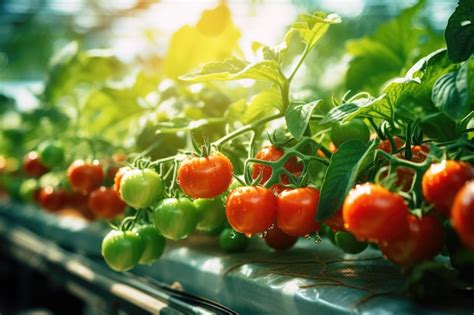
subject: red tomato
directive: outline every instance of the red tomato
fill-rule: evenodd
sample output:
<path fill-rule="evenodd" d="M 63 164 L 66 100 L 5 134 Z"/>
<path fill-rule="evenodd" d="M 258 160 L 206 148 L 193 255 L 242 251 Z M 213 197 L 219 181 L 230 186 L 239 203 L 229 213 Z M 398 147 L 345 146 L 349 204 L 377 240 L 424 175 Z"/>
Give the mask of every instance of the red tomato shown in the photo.
<path fill-rule="evenodd" d="M 289 189 L 284 191 L 277 197 L 277 225 L 286 234 L 297 237 L 307 235 L 319 230 L 319 225 L 315 220 L 316 212 L 319 200 L 319 190 L 309 187 L 303 187 L 305 188 Z"/>
<path fill-rule="evenodd" d="M 436 216 L 432 215 L 426 215 L 421 218 L 411 215 L 407 216 L 409 231 L 397 239 L 379 244 L 382 252 L 389 260 L 402 267 L 408 267 L 416 263 L 423 261 L 430 260 L 436 256 L 440 251 L 443 245 L 443 226 Z"/>
<path fill-rule="evenodd" d="M 82 210 L 89 209 L 88 206 L 88 195 L 86 195 L 76 192 L 71 192 L 67 193 L 67 206 L 77 210 Z"/>
<path fill-rule="evenodd" d="M 345 231 L 344 224 L 344 222 L 342 214 L 342 210 L 339 210 L 328 219 L 324 222 L 326 224 L 331 228 L 333 232 L 341 231 Z"/>
<path fill-rule="evenodd" d="M 298 239 L 298 237 L 290 236 L 286 234 L 280 229 L 275 225 L 269 229 L 265 233 L 264 240 L 268 246 L 276 250 L 286 250 L 294 246 Z"/>
<path fill-rule="evenodd" d="M 403 199 L 398 195 L 393 193 L 379 185 L 371 183 L 366 183 L 362 185 L 358 185 L 350 191 L 345 200 L 343 206 L 343 217 L 346 229 L 354 234 L 359 240 L 380 241 L 387 241 L 395 239 L 407 232 L 408 228 L 406 217 L 408 213 L 408 208 Z"/>
<path fill-rule="evenodd" d="M 250 234 L 263 232 L 271 226 L 275 220 L 277 204 L 276 202 L 276 198 L 271 190 L 260 186 L 241 186 L 231 191 L 227 197 L 226 208 L 226 213 L 229 224 L 237 231 L 241 233 Z"/>
<path fill-rule="evenodd" d="M 34 151 L 31 151 L 33 152 L 30 152 L 24 157 L 23 162 L 23 168 L 26 175 L 32 177 L 39 177 L 48 172 L 48 168 L 40 161 L 38 154 Z"/>
<path fill-rule="evenodd" d="M 276 224 L 265 232 L 265 236 L 263 238 L 268 246 L 276 250 L 285 250 L 293 247 L 298 239 L 298 238 L 284 233 Z"/>
<path fill-rule="evenodd" d="M 51 187 L 45 187 L 41 188 L 38 196 L 39 204 L 45 209 L 51 212 L 55 212 L 63 208 L 66 204 L 66 192 L 63 190 L 56 190 Z"/>
<path fill-rule="evenodd" d="M 379 148 L 387 153 L 392 153 L 392 146 L 390 141 L 388 140 L 384 140 L 380 142 L 379 147 Z M 403 146 L 405 142 L 400 138 L 396 136 L 394 136 L 393 139 L 397 150 L 403 147 Z"/>
<path fill-rule="evenodd" d="M 423 195 L 426 201 L 433 204 L 436 210 L 448 217 L 450 216 L 450 212 L 453 201 L 457 193 L 467 181 L 474 179 L 474 168 L 465 162 L 445 160 L 440 163 L 432 164 L 430 168 L 425 173 L 422 180 L 422 187 Z"/>
<path fill-rule="evenodd" d="M 88 204 L 93 213 L 102 218 L 110 219 L 124 212 L 126 206 L 125 202 L 121 200 L 117 192 L 110 188 L 102 187 L 95 190 L 89 195 Z"/>
<path fill-rule="evenodd" d="M 469 181 L 471 182 L 466 183 L 457 194 L 454 201 L 452 209 L 452 223 L 460 238 L 465 246 L 470 249 L 474 251 L 474 181 Z"/>
<path fill-rule="evenodd" d="M 284 152 L 274 146 L 266 146 L 257 153 L 255 157 L 257 159 L 268 161 L 276 161 L 280 159 L 284 154 Z M 270 178 L 272 174 L 272 170 L 271 166 L 264 165 L 260 164 L 253 164 L 252 169 L 252 178 L 255 179 L 261 174 L 261 178 L 260 183 L 263 184 Z M 285 168 L 289 171 L 293 173 L 300 173 L 303 169 L 303 165 L 297 161 L 296 157 L 291 157 L 285 164 Z M 284 174 L 281 177 L 282 182 L 289 183 L 288 176 Z"/>
<path fill-rule="evenodd" d="M 280 194 L 285 190 L 288 189 L 285 186 L 277 183 L 277 184 L 272 185 L 270 188 L 270 189 L 275 195 L 276 196 Z"/>
<path fill-rule="evenodd" d="M 104 173 L 102 168 L 98 161 L 93 161 L 92 163 L 88 163 L 82 160 L 75 160 L 69 167 L 67 171 L 68 179 L 71 186 L 73 190 L 85 194 L 87 194 L 100 187 L 104 180 Z"/>
<path fill-rule="evenodd" d="M 120 191 L 120 187 L 122 178 L 129 169 L 130 171 L 130 168 L 128 167 L 121 167 L 116 173 L 114 177 L 114 183 L 113 188 L 118 194 Z"/>
<path fill-rule="evenodd" d="M 185 194 L 194 198 L 213 198 L 225 192 L 228 188 L 232 180 L 233 168 L 231 161 L 224 155 L 218 153 L 203 157 L 196 157 L 188 159 L 182 162 L 178 170 L 178 174 L 177 179 L 180 186 Z"/>

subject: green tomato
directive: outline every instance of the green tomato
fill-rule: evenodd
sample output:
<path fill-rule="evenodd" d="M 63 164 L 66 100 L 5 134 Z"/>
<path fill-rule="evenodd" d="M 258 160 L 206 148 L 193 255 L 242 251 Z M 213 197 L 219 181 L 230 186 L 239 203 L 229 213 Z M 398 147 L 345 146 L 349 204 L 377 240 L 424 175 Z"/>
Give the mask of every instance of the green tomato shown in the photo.
<path fill-rule="evenodd" d="M 111 269 L 118 271 L 126 271 L 131 269 L 136 266 L 143 254 L 145 246 L 144 242 L 136 232 L 130 231 L 125 231 L 111 230 L 105 237 L 102 242 L 101 252 L 104 259 Z"/>
<path fill-rule="evenodd" d="M 343 143 L 350 140 L 359 140 L 366 144 L 370 138 L 370 131 L 368 127 L 362 119 L 356 118 L 347 123 L 343 123 L 337 122 L 333 124 L 330 134 L 330 138 L 336 147 L 338 147 Z"/>
<path fill-rule="evenodd" d="M 32 201 L 39 188 L 39 184 L 37 180 L 32 178 L 31 178 L 22 182 L 19 189 L 19 193 L 21 198 L 26 201 Z"/>
<path fill-rule="evenodd" d="M 249 245 L 250 239 L 243 234 L 237 232 L 231 228 L 225 228 L 221 233 L 219 240 L 219 246 L 227 252 L 241 252 L 245 250 Z"/>
<path fill-rule="evenodd" d="M 130 206 L 136 209 L 141 209 L 149 207 L 158 202 L 162 194 L 163 188 L 162 180 L 159 174 L 152 170 L 148 169 L 141 170 L 135 169 L 126 172 L 123 176 L 120 183 L 120 194 L 122 199 Z"/>
<path fill-rule="evenodd" d="M 139 261 L 140 264 L 150 265 L 156 261 L 163 254 L 165 246 L 165 239 L 153 225 L 149 224 L 148 225 L 144 225 L 134 229 L 143 241 L 145 245 L 143 253 Z"/>
<path fill-rule="evenodd" d="M 188 237 L 196 228 L 198 220 L 198 213 L 192 201 L 187 198 L 168 198 L 159 202 L 153 213 L 153 220 L 155 225 L 164 237 L 174 240 L 180 240 Z"/>
<path fill-rule="evenodd" d="M 202 198 L 194 200 L 194 205 L 197 210 L 199 220 L 197 226 L 197 230 L 207 232 L 214 230 L 222 225 L 225 220 L 226 216 L 225 208 L 222 199 L 219 197 L 211 199 L 206 199 Z"/>
<path fill-rule="evenodd" d="M 337 246 L 345 252 L 351 254 L 357 254 L 361 252 L 366 249 L 368 245 L 367 242 L 361 242 L 359 241 L 350 233 L 342 231 L 339 231 L 335 233 L 335 242 Z"/>
<path fill-rule="evenodd" d="M 43 164 L 50 168 L 62 164 L 64 161 L 64 149 L 59 144 L 52 142 L 46 141 L 42 143 L 38 148 L 38 152 L 39 158 Z"/>
<path fill-rule="evenodd" d="M 335 234 L 330 227 L 326 224 L 322 224 L 320 230 L 319 234 L 322 236 L 326 236 L 331 242 L 333 244 L 337 246 L 336 242 L 335 241 Z"/>

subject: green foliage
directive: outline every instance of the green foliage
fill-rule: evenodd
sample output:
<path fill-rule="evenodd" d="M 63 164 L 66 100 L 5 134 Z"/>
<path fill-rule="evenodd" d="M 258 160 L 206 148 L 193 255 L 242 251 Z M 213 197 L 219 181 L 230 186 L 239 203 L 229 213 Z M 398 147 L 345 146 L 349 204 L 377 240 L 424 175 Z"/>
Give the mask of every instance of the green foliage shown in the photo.
<path fill-rule="evenodd" d="M 79 86 L 84 85 L 91 87 L 104 84 L 107 80 L 118 77 L 126 67 L 108 50 L 98 50 L 80 51 L 78 42 L 72 42 L 67 45 L 56 55 L 52 58 L 43 94 L 43 99 L 46 105 L 57 106 L 62 97 L 66 97 L 69 100 L 65 103 L 71 105 L 71 96 L 74 103 L 74 96 Z"/>
<path fill-rule="evenodd" d="M 344 142 L 332 156 L 324 177 L 321 189 L 316 218 L 317 221 L 321 222 L 327 219 L 341 208 L 345 197 L 351 188 L 355 186 L 355 181 L 359 172 L 363 167 L 368 159 L 373 158 L 374 148 L 374 143 L 368 147 L 360 141 L 356 140 Z"/>
<path fill-rule="evenodd" d="M 321 122 L 321 124 L 335 121 L 348 120 L 358 116 L 365 116 L 383 119 L 390 121 L 403 117 L 405 119 L 412 120 L 416 117 L 421 118 L 436 111 L 431 99 L 431 95 L 433 87 L 437 79 L 444 74 L 448 73 L 457 67 L 451 63 L 447 57 L 446 50 L 438 50 L 419 60 L 413 67 L 409 69 L 404 77 L 393 79 L 383 90 L 383 94 L 376 98 L 365 95 L 359 98 L 350 101 L 332 109 Z"/>
<path fill-rule="evenodd" d="M 351 90 L 357 91 L 364 90 L 374 94 L 379 92 L 380 87 L 389 79 L 400 74 L 400 72 L 408 67 L 416 60 L 422 56 L 435 49 L 442 47 L 442 41 L 427 28 L 420 28 L 416 26 L 417 16 L 427 1 L 421 0 L 414 6 L 405 10 L 398 16 L 392 20 L 380 26 L 375 33 L 366 37 L 356 40 L 349 41 L 346 46 L 349 53 L 353 58 L 350 62 L 346 75 L 346 87 Z"/>
<path fill-rule="evenodd" d="M 299 104 L 291 104 L 286 111 L 285 116 L 286 121 L 288 130 L 292 135 L 295 139 L 300 140 L 303 136 L 308 127 L 311 117 L 311 115 L 316 106 L 321 102 L 321 100 L 317 100 L 309 103 Z"/>
<path fill-rule="evenodd" d="M 460 62 L 468 59 L 474 52 L 474 2 L 470 0 L 460 0 L 458 6 L 449 19 L 445 34 L 445 38 L 447 46 L 449 58 L 454 62 Z"/>

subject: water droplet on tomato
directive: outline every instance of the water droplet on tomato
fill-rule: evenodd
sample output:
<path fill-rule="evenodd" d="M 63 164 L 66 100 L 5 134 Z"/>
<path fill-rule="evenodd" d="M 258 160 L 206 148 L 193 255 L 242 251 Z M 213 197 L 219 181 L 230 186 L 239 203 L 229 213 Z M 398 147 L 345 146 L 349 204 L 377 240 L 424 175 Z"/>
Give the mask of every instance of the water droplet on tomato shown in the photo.
<path fill-rule="evenodd" d="M 318 234 L 316 234 L 314 238 L 314 243 L 316 244 L 320 244 L 322 241 L 322 239 L 320 235 Z"/>

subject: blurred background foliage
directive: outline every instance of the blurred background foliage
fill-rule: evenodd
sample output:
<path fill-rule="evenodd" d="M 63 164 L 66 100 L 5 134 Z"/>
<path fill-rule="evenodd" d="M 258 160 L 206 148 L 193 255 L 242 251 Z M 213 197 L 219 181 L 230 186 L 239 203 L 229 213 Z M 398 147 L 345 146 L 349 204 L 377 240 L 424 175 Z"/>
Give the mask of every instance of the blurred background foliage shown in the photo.
<path fill-rule="evenodd" d="M 442 34 L 450 14 L 456 5 L 456 0 L 393 1 L 389 0 L 296 0 L 281 1 L 261 0 L 246 1 L 121 0 L 0 0 L 0 93 L 4 93 L 0 99 L 1 116 L 0 153 L 19 155 L 19 150 L 28 150 L 37 146 L 38 132 L 46 137 L 76 139 L 97 137 L 117 147 L 126 147 L 139 152 L 145 150 L 153 158 L 167 156 L 190 144 L 190 134 L 198 142 L 215 139 L 226 133 L 226 128 L 253 121 L 265 113 L 265 107 L 259 99 L 241 100 L 269 87 L 257 82 L 185 84 L 176 80 L 177 76 L 196 70 L 204 63 L 234 56 L 252 59 L 254 41 L 273 45 L 281 42 L 288 26 L 301 14 L 319 10 L 338 13 L 343 19 L 343 23 L 331 29 L 295 79 L 294 98 L 300 100 L 325 99 L 318 110 L 324 112 L 332 106 L 331 97 L 341 97 L 348 89 L 355 93 L 365 90 L 377 96 L 386 81 L 401 74 L 415 61 L 429 52 L 444 46 Z M 241 155 L 239 145 L 235 143 L 236 156 Z M 72 148 L 79 147 L 75 141 L 69 141 Z"/>

